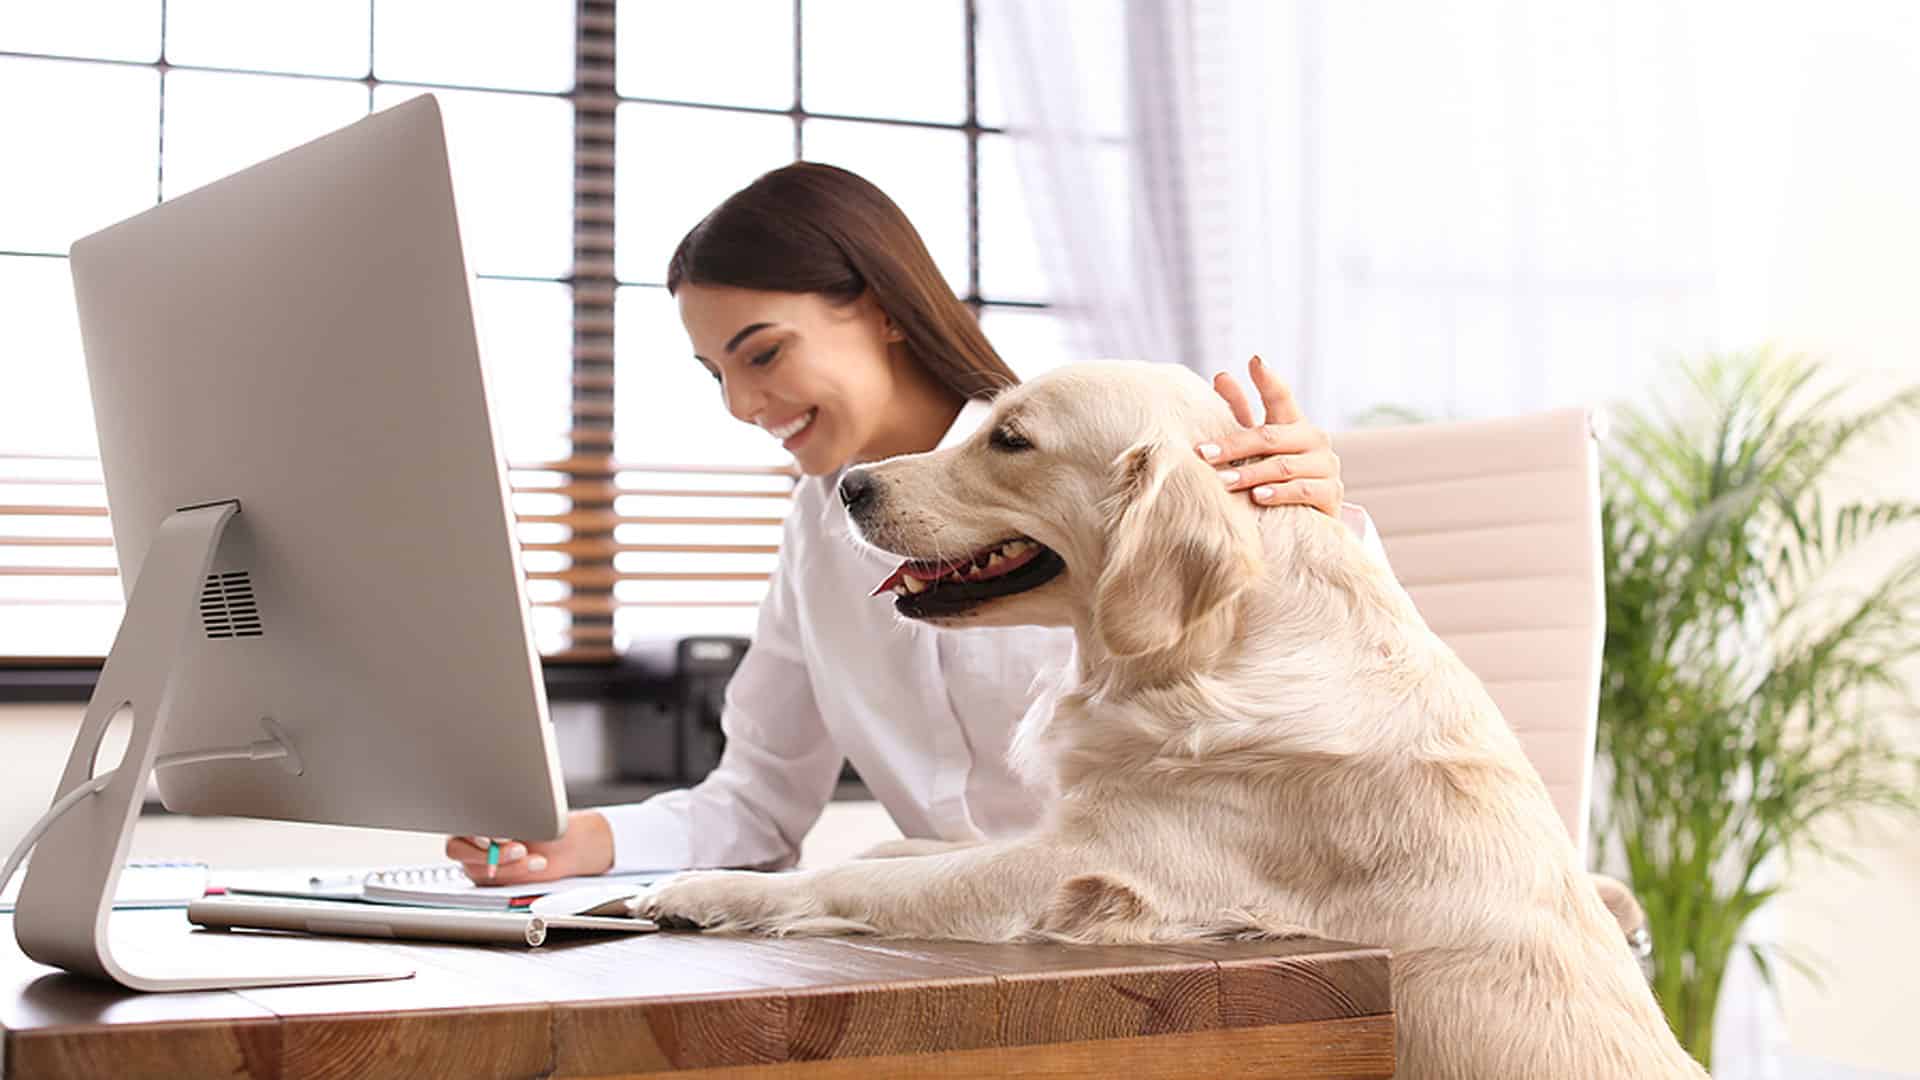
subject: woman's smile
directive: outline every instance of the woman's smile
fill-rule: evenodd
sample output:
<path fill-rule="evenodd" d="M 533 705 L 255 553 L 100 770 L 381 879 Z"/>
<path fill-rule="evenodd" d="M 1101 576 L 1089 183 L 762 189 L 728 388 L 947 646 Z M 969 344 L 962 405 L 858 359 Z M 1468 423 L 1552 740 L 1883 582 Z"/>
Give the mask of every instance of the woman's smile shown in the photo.
<path fill-rule="evenodd" d="M 777 439 L 781 440 L 784 448 L 791 453 L 811 432 L 819 411 L 818 407 L 814 407 L 778 425 L 762 423 L 763 429 Z"/>

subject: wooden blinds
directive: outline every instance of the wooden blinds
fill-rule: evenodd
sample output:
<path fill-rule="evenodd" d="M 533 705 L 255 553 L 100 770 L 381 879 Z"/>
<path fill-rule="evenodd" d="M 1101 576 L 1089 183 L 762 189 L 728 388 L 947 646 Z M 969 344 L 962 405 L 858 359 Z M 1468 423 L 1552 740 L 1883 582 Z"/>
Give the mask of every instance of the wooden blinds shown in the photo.
<path fill-rule="evenodd" d="M 783 468 L 620 463 L 614 456 L 615 376 L 615 238 L 616 0 L 580 0 L 576 26 L 573 323 L 571 457 L 525 467 L 514 482 L 515 493 L 559 495 L 566 509 L 550 514 L 520 512 L 525 551 L 563 553 L 566 569 L 529 571 L 530 579 L 562 582 L 565 597 L 541 602 L 565 612 L 563 658 L 610 659 L 616 642 L 615 614 L 622 608 L 753 607 L 738 585 L 763 586 L 795 475 Z M 654 599 L 620 594 L 622 583 L 731 587 L 721 595 Z M 533 541 L 523 535 L 527 525 L 562 526 L 565 539 Z M 653 556 L 638 565 L 622 565 L 623 558 Z"/>
<path fill-rule="evenodd" d="M 576 25 L 574 224 L 571 457 L 553 470 L 571 508 L 557 523 L 565 525 L 576 548 L 568 550 L 568 651 L 576 655 L 598 655 L 614 646 L 615 502 L 618 493 L 613 465 L 615 385 L 614 304 L 616 282 L 614 258 L 616 66 L 614 0 L 580 0 Z"/>
<path fill-rule="evenodd" d="M 554 660 L 598 661 L 615 655 L 615 612 L 653 613 L 649 625 L 695 608 L 753 608 L 768 576 L 792 488 L 793 474 L 778 467 L 631 464 L 603 455 L 512 465 L 509 474 L 516 502 L 545 500 L 547 505 L 515 512 L 542 651 Z M 103 655 L 118 621 L 121 594 L 97 461 L 83 458 L 0 456 L 0 581 L 0 617 L 14 627 L 45 626 L 32 655 L 79 657 Z M 660 624 L 657 633 L 678 633 L 678 627 Z"/>

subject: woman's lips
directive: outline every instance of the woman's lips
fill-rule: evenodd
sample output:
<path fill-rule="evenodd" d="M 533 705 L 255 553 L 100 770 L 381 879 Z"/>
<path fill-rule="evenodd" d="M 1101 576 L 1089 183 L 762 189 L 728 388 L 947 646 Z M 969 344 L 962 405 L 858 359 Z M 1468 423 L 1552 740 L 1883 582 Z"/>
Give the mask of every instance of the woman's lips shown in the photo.
<path fill-rule="evenodd" d="M 782 441 L 783 448 L 790 452 L 795 451 L 810 435 L 816 425 L 818 417 L 818 407 L 806 412 L 803 425 Z"/>

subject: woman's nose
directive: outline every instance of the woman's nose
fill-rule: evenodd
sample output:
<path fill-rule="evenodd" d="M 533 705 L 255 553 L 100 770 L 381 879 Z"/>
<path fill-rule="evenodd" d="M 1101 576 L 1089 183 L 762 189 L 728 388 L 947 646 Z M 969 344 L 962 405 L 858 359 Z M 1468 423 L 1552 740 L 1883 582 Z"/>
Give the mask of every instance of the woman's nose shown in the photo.
<path fill-rule="evenodd" d="M 763 395 L 748 389 L 743 380 L 727 379 L 723 381 L 723 394 L 728 411 L 738 420 L 753 424 L 764 406 Z"/>

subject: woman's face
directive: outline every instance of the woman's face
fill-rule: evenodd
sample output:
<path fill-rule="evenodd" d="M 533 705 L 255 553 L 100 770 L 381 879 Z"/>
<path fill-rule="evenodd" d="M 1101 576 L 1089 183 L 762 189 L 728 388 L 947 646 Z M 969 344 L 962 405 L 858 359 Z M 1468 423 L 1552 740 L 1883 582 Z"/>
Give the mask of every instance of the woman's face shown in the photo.
<path fill-rule="evenodd" d="M 737 419 L 760 427 L 792 454 L 803 474 L 824 475 L 862 458 L 879 439 L 895 389 L 897 369 L 891 345 L 900 339 L 870 295 L 838 306 L 819 294 L 777 292 L 688 284 L 677 290 L 678 309 L 698 360 L 719 382 L 727 409 Z"/>

